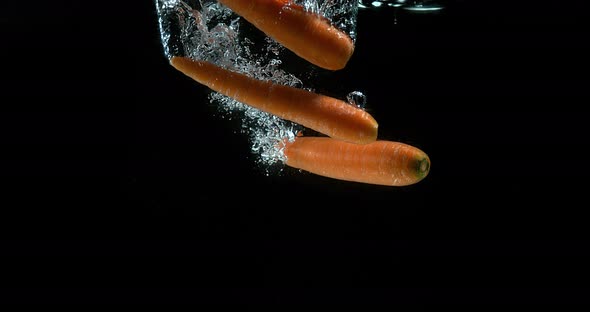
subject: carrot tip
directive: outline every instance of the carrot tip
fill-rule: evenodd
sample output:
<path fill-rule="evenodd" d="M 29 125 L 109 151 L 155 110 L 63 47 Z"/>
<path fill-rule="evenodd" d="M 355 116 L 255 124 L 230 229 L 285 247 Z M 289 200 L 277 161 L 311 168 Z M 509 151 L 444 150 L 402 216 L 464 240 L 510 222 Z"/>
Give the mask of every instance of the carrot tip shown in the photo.
<path fill-rule="evenodd" d="M 431 166 L 430 160 L 428 156 L 424 155 L 423 157 L 419 157 L 415 159 L 414 169 L 417 177 L 420 180 L 427 176 L 430 170 L 430 164 Z"/>

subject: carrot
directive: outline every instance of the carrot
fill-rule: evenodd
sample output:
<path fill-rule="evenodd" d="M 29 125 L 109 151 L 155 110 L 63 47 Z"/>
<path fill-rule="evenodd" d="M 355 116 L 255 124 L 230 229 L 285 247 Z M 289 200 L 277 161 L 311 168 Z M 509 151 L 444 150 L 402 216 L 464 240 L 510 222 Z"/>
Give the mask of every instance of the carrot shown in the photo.
<path fill-rule="evenodd" d="M 277 41 L 300 57 L 320 67 L 331 70 L 338 70 L 344 68 L 352 55 L 354 50 L 354 43 L 350 36 L 343 31 L 333 26 L 325 17 L 305 10 L 302 6 L 295 4 L 290 0 L 219 0 L 220 3 L 226 6 L 252 24 L 267 35 Z"/>
<path fill-rule="evenodd" d="M 364 110 L 341 100 L 301 89 L 256 79 L 249 76 L 222 68 L 209 62 L 195 60 L 185 57 L 172 57 L 170 61 L 173 67 L 181 72 L 213 90 L 230 97 L 238 101 L 279 117 L 299 124 L 331 137 L 346 141 L 358 143 L 366 143 L 376 141 L 378 125 L 372 116 Z"/>
<path fill-rule="evenodd" d="M 323 176 L 342 180 L 389 186 L 404 186 L 416 183 L 423 179 L 428 174 L 430 167 L 430 159 L 424 152 L 413 146 L 398 142 L 380 140 L 366 144 L 356 144 L 323 137 L 296 137 L 293 142 L 285 142 L 284 154 L 286 158 L 285 165 Z"/>

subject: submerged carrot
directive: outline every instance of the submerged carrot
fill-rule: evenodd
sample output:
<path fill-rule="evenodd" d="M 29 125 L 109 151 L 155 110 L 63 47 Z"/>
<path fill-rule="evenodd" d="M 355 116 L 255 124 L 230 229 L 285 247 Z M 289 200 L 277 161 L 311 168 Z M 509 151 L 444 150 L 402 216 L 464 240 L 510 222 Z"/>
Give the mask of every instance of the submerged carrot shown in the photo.
<path fill-rule="evenodd" d="M 199 61 L 184 57 L 174 57 L 170 60 L 173 67 L 181 72 L 213 90 L 230 97 L 238 101 L 279 117 L 283 119 L 289 120 L 334 138 L 355 143 L 366 143 L 376 141 L 378 125 L 372 116 L 364 110 L 341 100 L 301 89 L 256 79 L 243 74 L 225 69 L 205 61 Z"/>
<path fill-rule="evenodd" d="M 342 180 L 389 186 L 404 186 L 416 183 L 423 179 L 428 174 L 430 167 L 430 159 L 423 151 L 410 145 L 398 142 L 380 140 L 366 144 L 355 144 L 324 137 L 298 137 L 292 142 L 286 142 L 284 153 L 286 158 L 285 165 L 323 176 Z"/>
<path fill-rule="evenodd" d="M 343 31 L 333 26 L 326 18 L 314 13 L 306 11 L 302 6 L 295 4 L 290 0 L 217 0 L 226 6 L 285 47 L 304 59 L 318 66 L 332 70 L 338 70 L 344 68 L 354 51 L 354 43 L 350 36 Z"/>

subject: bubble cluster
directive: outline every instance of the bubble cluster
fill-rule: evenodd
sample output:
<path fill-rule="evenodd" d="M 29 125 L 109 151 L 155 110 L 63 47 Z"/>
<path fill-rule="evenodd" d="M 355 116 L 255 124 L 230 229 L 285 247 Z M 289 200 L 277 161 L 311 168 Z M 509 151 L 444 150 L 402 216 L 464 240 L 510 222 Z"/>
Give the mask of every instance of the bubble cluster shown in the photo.
<path fill-rule="evenodd" d="M 242 73 L 254 78 L 284 85 L 311 90 L 296 76 L 282 69 L 285 50 L 282 46 L 253 27 L 226 7 L 214 0 L 155 0 L 158 13 L 158 18 L 164 53 L 168 58 L 175 56 L 183 56 L 210 62 L 226 69 Z M 294 140 L 297 134 L 305 130 L 302 126 L 258 110 L 219 93 L 212 91 L 207 99 L 216 105 L 223 116 L 234 116 L 239 113 L 242 124 L 240 132 L 248 136 L 253 154 L 257 155 L 257 162 L 269 175 L 272 168 L 284 161 L 283 149 L 285 142 Z M 303 6 L 306 10 L 323 15 L 331 21 L 334 25 L 347 32 L 354 40 L 358 5 L 357 0 L 294 0 L 296 4 Z M 357 106 L 365 99 L 356 94 L 350 93 L 347 100 Z"/>

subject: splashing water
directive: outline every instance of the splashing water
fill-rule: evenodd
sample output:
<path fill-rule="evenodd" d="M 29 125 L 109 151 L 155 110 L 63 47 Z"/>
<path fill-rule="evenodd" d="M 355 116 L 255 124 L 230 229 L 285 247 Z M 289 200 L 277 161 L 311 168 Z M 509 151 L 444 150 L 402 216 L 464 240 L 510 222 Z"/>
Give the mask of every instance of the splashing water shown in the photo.
<path fill-rule="evenodd" d="M 361 9 L 373 9 L 387 7 L 397 8 L 401 8 L 405 10 L 414 12 L 419 13 L 434 13 L 437 11 L 441 10 L 445 7 L 436 0 L 358 0 L 358 7 Z"/>
<path fill-rule="evenodd" d="M 274 40 L 264 35 L 226 7 L 213 0 L 155 0 L 162 43 L 165 57 L 182 56 L 210 62 L 226 69 L 242 73 L 255 78 L 294 87 L 307 89 L 301 79 L 283 69 L 284 48 Z M 261 111 L 219 93 L 211 91 L 209 98 L 226 117 L 240 112 L 242 123 L 241 132 L 249 137 L 251 144 L 251 152 L 258 156 L 258 162 L 268 175 L 278 164 L 282 164 L 285 159 L 283 149 L 285 142 L 294 141 L 296 134 L 307 130 L 302 126 Z M 358 0 L 295 0 L 294 2 L 308 10 L 325 16 L 336 26 L 348 33 L 352 39 L 356 40 L 356 19 L 358 7 Z M 365 98 L 351 92 L 346 99 L 352 104 L 357 105 Z"/>
<path fill-rule="evenodd" d="M 353 41 L 356 41 L 356 20 L 358 12 L 358 1 L 352 0 L 295 0 L 292 2 L 302 5 L 306 10 L 323 16 L 329 19 L 333 25 L 347 33 Z"/>

